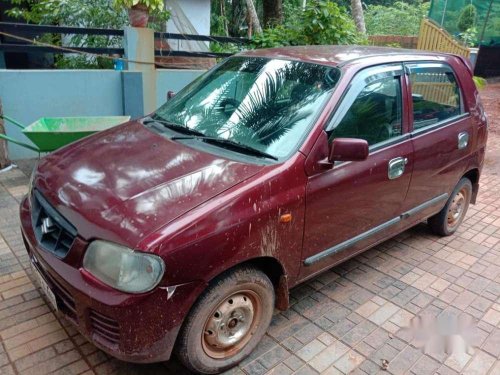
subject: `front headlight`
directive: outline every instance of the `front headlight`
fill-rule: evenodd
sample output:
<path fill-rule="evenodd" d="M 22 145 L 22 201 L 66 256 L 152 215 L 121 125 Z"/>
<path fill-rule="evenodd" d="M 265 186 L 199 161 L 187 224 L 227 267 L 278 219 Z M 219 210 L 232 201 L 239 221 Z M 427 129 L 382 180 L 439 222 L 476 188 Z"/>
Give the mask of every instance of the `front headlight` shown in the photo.
<path fill-rule="evenodd" d="M 163 261 L 159 256 L 134 251 L 128 248 L 108 242 L 97 240 L 91 243 L 86 252 L 83 263 L 83 267 L 98 279 L 112 287 L 119 290 L 130 293 L 142 293 L 152 290 L 160 281 L 163 275 L 165 266 Z"/>

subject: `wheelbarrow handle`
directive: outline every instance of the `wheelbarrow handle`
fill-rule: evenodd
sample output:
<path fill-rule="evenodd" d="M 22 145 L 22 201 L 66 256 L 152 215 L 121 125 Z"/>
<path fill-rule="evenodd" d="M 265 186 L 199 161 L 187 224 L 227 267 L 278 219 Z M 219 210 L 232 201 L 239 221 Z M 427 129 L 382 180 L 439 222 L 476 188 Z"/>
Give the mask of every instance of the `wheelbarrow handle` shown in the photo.
<path fill-rule="evenodd" d="M 40 153 L 40 150 L 34 146 L 31 145 L 17 140 L 7 136 L 3 134 L 0 134 L 0 139 L 3 139 L 10 142 L 17 144 L 21 146 L 32 150 L 36 152 Z"/>
<path fill-rule="evenodd" d="M 23 129 L 25 128 L 25 125 L 22 124 L 10 117 L 6 115 L 2 114 L 0 114 L 0 117 L 6 120 L 20 128 Z"/>

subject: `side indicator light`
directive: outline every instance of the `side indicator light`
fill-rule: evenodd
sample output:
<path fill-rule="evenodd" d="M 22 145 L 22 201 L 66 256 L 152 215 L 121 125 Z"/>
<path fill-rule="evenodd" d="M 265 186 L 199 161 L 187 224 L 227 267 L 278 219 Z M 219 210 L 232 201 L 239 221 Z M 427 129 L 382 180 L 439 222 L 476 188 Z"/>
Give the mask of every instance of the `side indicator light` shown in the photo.
<path fill-rule="evenodd" d="M 284 214 L 280 216 L 280 222 L 283 223 L 288 223 L 292 221 L 292 214 L 290 213 L 286 213 L 288 214 Z"/>

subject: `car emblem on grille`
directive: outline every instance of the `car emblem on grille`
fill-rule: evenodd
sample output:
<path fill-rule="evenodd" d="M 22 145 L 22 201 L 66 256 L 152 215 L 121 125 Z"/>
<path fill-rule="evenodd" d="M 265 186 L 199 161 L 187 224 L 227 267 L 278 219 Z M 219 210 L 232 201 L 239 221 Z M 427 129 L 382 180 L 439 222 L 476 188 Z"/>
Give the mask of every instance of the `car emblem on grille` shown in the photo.
<path fill-rule="evenodd" d="M 42 222 L 41 230 L 43 234 L 47 234 L 55 230 L 56 228 L 50 217 L 47 217 L 43 219 Z"/>

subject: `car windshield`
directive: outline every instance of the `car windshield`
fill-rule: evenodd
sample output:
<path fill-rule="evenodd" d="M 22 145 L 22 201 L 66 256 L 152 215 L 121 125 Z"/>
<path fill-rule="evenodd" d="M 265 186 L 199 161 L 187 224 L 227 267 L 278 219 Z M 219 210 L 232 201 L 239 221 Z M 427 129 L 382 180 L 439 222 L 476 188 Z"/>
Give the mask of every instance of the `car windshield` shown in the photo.
<path fill-rule="evenodd" d="M 278 158 L 289 156 L 303 139 L 339 80 L 340 72 L 337 68 L 315 64 L 277 59 L 238 57 L 232 57 L 193 82 L 162 106 L 153 117 L 159 120 L 186 127 L 206 136 L 220 138 L 247 146 Z"/>

